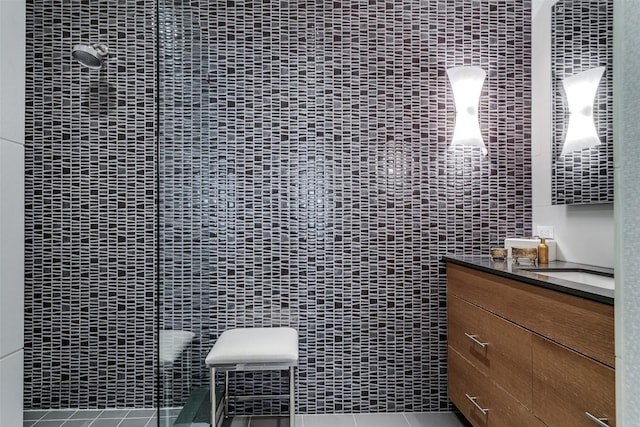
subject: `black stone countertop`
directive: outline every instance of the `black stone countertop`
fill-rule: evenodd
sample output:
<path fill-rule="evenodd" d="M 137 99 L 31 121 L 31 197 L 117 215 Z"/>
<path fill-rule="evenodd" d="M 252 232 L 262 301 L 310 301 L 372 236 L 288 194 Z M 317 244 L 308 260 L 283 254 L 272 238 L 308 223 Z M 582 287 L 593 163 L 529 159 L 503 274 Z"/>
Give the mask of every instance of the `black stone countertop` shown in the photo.
<path fill-rule="evenodd" d="M 492 261 L 489 256 L 479 256 L 445 255 L 442 260 L 464 266 L 481 271 L 498 275 L 507 278 L 577 296 L 608 304 L 614 305 L 614 290 L 589 285 L 561 279 L 547 276 L 542 273 L 527 271 L 527 268 L 536 268 L 536 265 L 526 264 L 514 265 L 511 259 L 500 261 Z M 554 261 L 541 267 L 552 269 L 574 269 L 597 273 L 613 277 L 613 269 L 563 261 Z"/>

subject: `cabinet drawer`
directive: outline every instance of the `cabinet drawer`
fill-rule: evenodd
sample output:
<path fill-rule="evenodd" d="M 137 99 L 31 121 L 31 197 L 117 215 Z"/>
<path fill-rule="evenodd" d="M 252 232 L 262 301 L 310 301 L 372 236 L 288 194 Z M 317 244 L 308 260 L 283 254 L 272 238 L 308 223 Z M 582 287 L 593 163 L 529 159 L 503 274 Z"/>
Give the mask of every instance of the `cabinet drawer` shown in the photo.
<path fill-rule="evenodd" d="M 542 423 L 525 407 L 470 364 L 455 350 L 449 347 L 449 394 L 452 401 L 474 427 L 545 427 Z M 484 415 L 468 397 L 473 397 L 478 406 L 487 411 Z"/>
<path fill-rule="evenodd" d="M 490 274 L 449 263 L 447 268 L 448 288 L 450 293 L 508 319 L 521 326 L 562 344 L 612 367 L 615 363 L 614 348 L 614 325 L 613 306 L 597 302 Z"/>
<path fill-rule="evenodd" d="M 570 427 L 575 426 L 594 427 L 598 424 L 588 420 L 585 411 L 599 418 L 608 418 L 607 424 L 615 427 L 615 373 L 611 368 L 540 337 L 533 337 L 532 345 L 533 351 L 533 412 L 542 420 L 550 426 Z"/>
<path fill-rule="evenodd" d="M 449 323 L 448 339 L 449 345 L 460 354 L 478 370 L 492 379 L 528 408 L 532 408 L 532 386 L 531 333 L 520 327 L 478 307 L 468 303 L 450 294 L 448 301 Z M 470 336 L 483 343 L 485 347 L 472 340 Z"/>

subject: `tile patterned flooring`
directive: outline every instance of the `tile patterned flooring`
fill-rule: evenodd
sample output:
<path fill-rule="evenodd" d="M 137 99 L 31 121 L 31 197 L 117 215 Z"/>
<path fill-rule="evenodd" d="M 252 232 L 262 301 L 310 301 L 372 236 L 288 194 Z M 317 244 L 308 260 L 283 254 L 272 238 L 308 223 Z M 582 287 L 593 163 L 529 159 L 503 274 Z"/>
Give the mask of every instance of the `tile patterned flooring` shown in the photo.
<path fill-rule="evenodd" d="M 23 427 L 157 427 L 157 411 L 154 409 L 118 409 L 96 410 L 30 410 L 24 412 L 24 420 Z"/>
<path fill-rule="evenodd" d="M 110 409 L 106 410 L 38 410 L 24 411 L 24 427 L 158 427 L 158 422 L 155 409 Z M 308 415 L 301 415 L 296 417 L 296 427 L 465 427 L 470 426 L 457 414 L 449 412 L 442 413 L 384 413 L 362 414 Z M 239 416 L 224 422 L 223 427 L 289 427 L 288 417 L 259 417 Z M 160 427 L 171 427 L 180 409 L 164 409 Z"/>
<path fill-rule="evenodd" d="M 315 415 L 304 415 L 296 417 L 296 427 L 465 427 L 470 426 L 460 415 L 450 413 L 389 413 L 355 414 Z M 222 427 L 289 427 L 288 417 L 236 417 L 231 420 L 225 422 Z"/>

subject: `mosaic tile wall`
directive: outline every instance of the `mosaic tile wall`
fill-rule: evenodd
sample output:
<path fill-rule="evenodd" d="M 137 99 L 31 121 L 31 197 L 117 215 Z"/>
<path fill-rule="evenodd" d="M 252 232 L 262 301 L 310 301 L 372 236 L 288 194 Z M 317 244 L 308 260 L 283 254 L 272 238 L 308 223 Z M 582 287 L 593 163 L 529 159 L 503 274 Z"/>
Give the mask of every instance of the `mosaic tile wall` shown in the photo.
<path fill-rule="evenodd" d="M 552 55 L 553 131 L 552 204 L 580 204 L 613 202 L 614 192 L 613 143 L 613 0 L 563 0 L 552 7 Z M 602 144 L 596 147 L 573 152 L 560 157 L 568 121 L 568 108 L 562 82 L 565 78 L 598 66 L 606 66 L 594 103 L 594 120 Z"/>
<path fill-rule="evenodd" d="M 189 387 L 208 384 L 203 359 L 219 333 L 230 327 L 294 325 L 301 339 L 297 402 L 302 413 L 448 410 L 446 366 L 446 278 L 441 256 L 448 253 L 483 254 L 506 237 L 531 233 L 530 110 L 530 2 L 496 1 L 259 1 L 226 0 L 203 2 L 160 1 L 160 214 L 161 328 L 193 331 L 192 361 L 173 368 L 184 371 L 173 375 L 172 392 L 179 404 Z M 476 148 L 448 149 L 455 118 L 452 92 L 445 69 L 461 65 L 479 65 L 488 72 L 479 107 L 481 127 L 489 152 L 484 158 Z M 236 389 L 264 388 L 250 378 L 237 381 Z"/>
<path fill-rule="evenodd" d="M 160 184 L 162 328 L 196 331 L 191 365 L 180 360 L 172 386 L 177 404 L 206 377 L 201 362 L 212 341 L 228 326 L 293 324 L 301 334 L 301 363 L 298 387 L 301 413 L 394 410 L 434 410 L 447 408 L 445 277 L 440 257 L 446 253 L 482 253 L 506 236 L 530 233 L 529 3 L 495 2 L 319 2 L 315 3 L 173 2 L 161 7 L 160 177 L 155 176 L 155 10 L 152 2 L 41 3 L 28 2 L 26 257 L 25 406 L 29 408 L 148 406 L 154 405 L 156 245 L 155 185 Z M 490 155 L 482 157 L 472 149 L 447 151 L 455 114 L 445 69 L 462 64 L 480 65 L 489 72 L 480 105 L 480 119 Z M 69 58 L 74 43 L 105 42 L 115 54 L 105 71 L 89 73 Z"/>
<path fill-rule="evenodd" d="M 151 1 L 130 2 L 105 0 L 50 2 L 27 0 L 26 166 L 25 341 L 25 409 L 54 408 L 153 407 L 156 401 L 155 370 L 156 364 L 155 336 L 157 269 L 156 220 L 156 112 L 155 3 Z M 75 43 L 99 43 L 107 44 L 113 56 L 104 71 L 88 71 L 72 60 L 71 53 Z"/>

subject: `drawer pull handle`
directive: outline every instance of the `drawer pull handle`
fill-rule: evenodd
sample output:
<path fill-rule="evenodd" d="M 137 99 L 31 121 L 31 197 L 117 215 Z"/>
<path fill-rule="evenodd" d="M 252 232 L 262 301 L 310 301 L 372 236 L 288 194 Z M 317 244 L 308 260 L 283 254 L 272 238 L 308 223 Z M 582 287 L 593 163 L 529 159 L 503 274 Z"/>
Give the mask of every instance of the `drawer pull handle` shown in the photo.
<path fill-rule="evenodd" d="M 482 408 L 477 402 L 477 397 L 472 397 L 468 394 L 465 394 L 465 395 L 472 403 L 483 415 L 487 415 L 489 410 L 489 409 Z"/>
<path fill-rule="evenodd" d="M 609 420 L 606 418 L 598 418 L 594 416 L 588 412 L 585 412 L 585 416 L 597 425 L 601 427 L 609 427 L 609 426 L 606 422 Z"/>
<path fill-rule="evenodd" d="M 489 343 L 483 342 L 482 342 L 478 339 L 476 335 L 472 335 L 467 333 L 465 333 L 465 336 L 471 340 L 476 344 L 483 348 L 486 348 L 488 344 Z"/>

